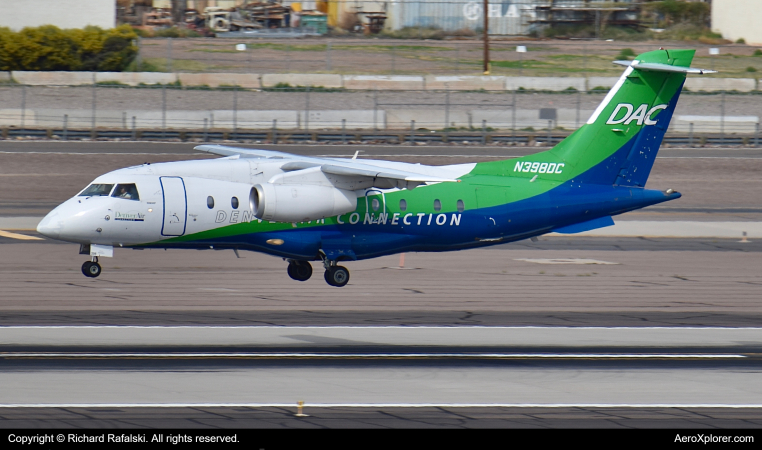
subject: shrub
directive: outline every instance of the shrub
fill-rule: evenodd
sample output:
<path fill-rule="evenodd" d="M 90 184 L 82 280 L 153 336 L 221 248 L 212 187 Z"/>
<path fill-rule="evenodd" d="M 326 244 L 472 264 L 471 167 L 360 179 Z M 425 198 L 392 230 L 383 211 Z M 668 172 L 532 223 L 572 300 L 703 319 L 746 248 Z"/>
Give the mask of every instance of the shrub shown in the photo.
<path fill-rule="evenodd" d="M 749 73 L 757 72 L 757 69 L 753 67 L 750 66 L 746 68 L 746 72 L 751 72 Z"/>
<path fill-rule="evenodd" d="M 32 28 L 27 27 L 16 33 L 7 28 L 0 28 L 0 70 L 71 71 L 123 71 L 135 57 L 137 50 L 132 42 L 137 36 L 128 25 L 106 30 L 91 26 L 81 29 L 67 29 L 63 30 L 51 25 Z"/>
<path fill-rule="evenodd" d="M 740 38 L 736 40 L 736 43 L 739 44 L 746 44 L 746 42 L 744 38 Z"/>
<path fill-rule="evenodd" d="M 756 49 L 753 54 L 753 56 L 762 56 L 762 49 Z"/>
<path fill-rule="evenodd" d="M 622 49 L 617 57 L 617 58 L 622 60 L 626 60 L 637 55 L 635 53 L 631 48 L 625 48 L 623 49 Z"/>

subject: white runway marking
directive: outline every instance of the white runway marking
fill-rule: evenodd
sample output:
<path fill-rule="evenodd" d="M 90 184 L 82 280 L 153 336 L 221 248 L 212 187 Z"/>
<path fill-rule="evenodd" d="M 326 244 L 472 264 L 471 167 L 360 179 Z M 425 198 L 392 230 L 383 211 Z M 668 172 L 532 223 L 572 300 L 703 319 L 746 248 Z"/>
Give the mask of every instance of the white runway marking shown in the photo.
<path fill-rule="evenodd" d="M 745 408 L 762 408 L 762 404 L 682 403 L 541 403 L 310 403 L 304 402 L 302 407 L 321 408 L 689 408 L 694 409 L 717 408 L 730 408 L 734 409 Z M 256 408 L 279 407 L 298 407 L 297 402 L 291 403 L 28 403 L 16 403 L 0 404 L 0 408 L 208 408 L 239 407 Z"/>
<path fill-rule="evenodd" d="M 713 359 L 748 358 L 744 355 L 734 354 L 661 354 L 657 353 L 645 354 L 630 353 L 626 354 L 609 353 L 605 354 L 590 353 L 578 354 L 554 353 L 322 353 L 230 352 L 193 352 L 155 353 L 151 352 L 123 353 L 116 352 L 106 353 L 54 352 L 0 352 L 0 358 L 89 358 L 93 359 L 142 358 L 174 358 L 179 359 L 202 358 L 232 358 L 285 359 L 421 359 L 452 358 L 475 359 Z"/>
<path fill-rule="evenodd" d="M 612 262 L 590 259 L 583 259 L 575 258 L 565 259 L 561 258 L 551 259 L 537 259 L 521 258 L 519 259 L 514 259 L 517 261 L 522 261 L 540 264 L 562 264 L 585 265 L 618 265 L 621 263 Z"/>

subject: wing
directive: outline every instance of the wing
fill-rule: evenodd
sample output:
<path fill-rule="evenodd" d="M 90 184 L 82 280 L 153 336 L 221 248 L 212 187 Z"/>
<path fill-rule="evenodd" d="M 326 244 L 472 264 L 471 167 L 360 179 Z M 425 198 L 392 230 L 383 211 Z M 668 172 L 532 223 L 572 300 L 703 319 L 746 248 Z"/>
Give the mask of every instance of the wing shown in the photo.
<path fill-rule="evenodd" d="M 238 156 L 244 158 L 255 158 L 264 159 L 277 164 L 279 160 L 284 160 L 279 168 L 285 172 L 270 180 L 271 183 L 297 183 L 315 179 L 318 172 L 322 173 L 324 179 L 340 181 L 331 184 L 343 184 L 349 180 L 355 180 L 355 185 L 385 188 L 399 187 L 411 189 L 423 183 L 458 182 L 457 177 L 469 172 L 473 164 L 439 167 L 381 161 L 332 158 L 317 158 L 274 151 L 254 149 L 247 149 L 217 145 L 200 145 L 193 149 L 225 156 Z"/>

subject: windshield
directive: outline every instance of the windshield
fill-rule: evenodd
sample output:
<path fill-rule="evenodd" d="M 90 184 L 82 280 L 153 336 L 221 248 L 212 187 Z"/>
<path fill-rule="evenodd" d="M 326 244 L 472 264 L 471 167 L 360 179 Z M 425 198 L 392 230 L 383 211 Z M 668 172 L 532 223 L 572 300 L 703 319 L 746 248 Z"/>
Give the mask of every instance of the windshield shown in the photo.
<path fill-rule="evenodd" d="M 139 200 L 139 195 L 135 184 L 118 184 L 112 196 L 115 197 L 133 200 Z"/>
<path fill-rule="evenodd" d="M 92 184 L 79 194 L 79 196 L 108 196 L 110 193 L 114 185 L 112 184 Z"/>

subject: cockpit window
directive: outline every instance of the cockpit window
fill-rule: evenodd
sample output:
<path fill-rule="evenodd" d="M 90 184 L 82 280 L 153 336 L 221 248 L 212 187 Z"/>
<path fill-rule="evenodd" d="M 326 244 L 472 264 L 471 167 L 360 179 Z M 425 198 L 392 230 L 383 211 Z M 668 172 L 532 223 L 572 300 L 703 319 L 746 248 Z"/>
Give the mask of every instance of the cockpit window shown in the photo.
<path fill-rule="evenodd" d="M 139 200 L 139 195 L 135 184 L 118 184 L 113 192 L 112 197 L 134 200 Z"/>
<path fill-rule="evenodd" d="M 80 196 L 108 196 L 110 193 L 114 185 L 112 184 L 92 184 L 89 186 L 78 195 Z"/>

